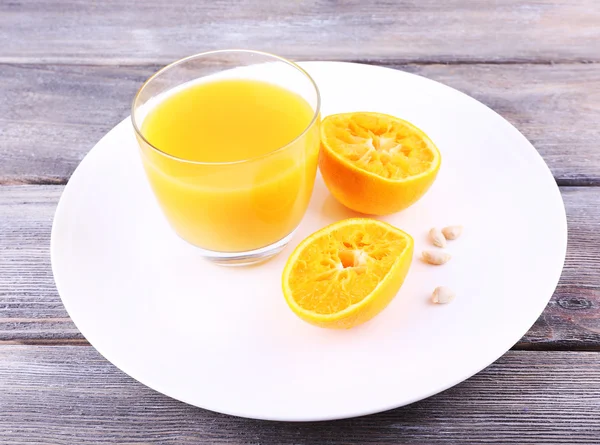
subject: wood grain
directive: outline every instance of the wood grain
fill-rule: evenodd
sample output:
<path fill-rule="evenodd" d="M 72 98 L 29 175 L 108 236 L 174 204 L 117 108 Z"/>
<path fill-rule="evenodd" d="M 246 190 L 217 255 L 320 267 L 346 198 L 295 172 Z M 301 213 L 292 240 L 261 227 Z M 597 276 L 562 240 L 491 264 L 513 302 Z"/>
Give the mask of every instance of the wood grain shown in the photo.
<path fill-rule="evenodd" d="M 565 264 L 559 285 L 545 310 L 530 330 L 516 346 L 520 349 L 544 349 L 549 347 L 553 349 L 589 349 L 600 350 L 600 238 L 600 201 L 600 188 L 563 187 L 561 191 L 567 214 L 568 228 L 568 246 Z"/>
<path fill-rule="evenodd" d="M 600 2 L 593 0 L 458 0 L 344 1 L 320 0 L 270 2 L 266 0 L 165 1 L 0 0 L 0 337 L 0 443 L 13 445 L 258 443 L 263 444 L 426 444 L 599 444 L 600 427 L 600 188 L 562 187 L 569 223 L 569 245 L 563 277 L 546 310 L 515 348 L 534 351 L 512 351 L 477 376 L 433 398 L 386 413 L 338 422 L 298 424 L 253 421 L 230 417 L 188 406 L 155 392 L 124 375 L 91 348 L 70 319 L 57 294 L 50 267 L 49 248 L 51 222 L 62 185 L 13 186 L 17 184 L 64 184 L 87 151 L 112 127 L 129 114 L 130 101 L 141 82 L 161 66 L 183 56 L 217 48 L 238 47 L 265 50 L 297 59 L 358 61 L 394 67 L 435 79 L 466 92 L 502 114 L 533 142 L 562 186 L 600 185 L 600 51 Z"/>
<path fill-rule="evenodd" d="M 0 341 L 12 340 L 23 341 L 34 339 L 43 341 L 69 339 L 82 340 L 81 335 L 70 319 L 57 294 L 51 269 L 49 253 L 50 231 L 54 212 L 63 187 L 0 187 Z"/>
<path fill-rule="evenodd" d="M 55 207 L 63 186 L 2 186 L 0 190 L 0 253 L 0 343 L 26 343 L 59 344 L 72 341 L 81 344 L 84 340 L 68 316 L 61 303 L 54 284 L 50 265 L 49 250 L 51 223 Z M 564 187 L 562 191 L 569 222 L 569 243 L 565 268 L 557 290 L 545 311 L 526 336 L 515 347 L 519 349 L 579 349 L 600 350 L 600 188 Z"/>
<path fill-rule="evenodd" d="M 45 183 L 62 184 L 66 181 L 84 155 L 107 131 L 129 114 L 130 101 L 141 83 L 157 69 L 158 65 L 136 66 L 0 65 L 0 159 L 0 184 Z M 504 116 L 529 138 L 543 156 L 561 185 L 600 185 L 600 130 L 597 124 L 600 120 L 600 64 L 534 65 L 419 65 L 392 65 L 391 66 L 437 80 L 470 94 Z"/>
<path fill-rule="evenodd" d="M 284 423 L 249 420 L 214 413 L 180 403 L 143 386 L 115 368 L 90 347 L 70 347 L 0 346 L 0 437 L 3 443 L 14 445 L 37 444 L 69 445 L 102 444 L 243 444 L 383 444 L 596 444 L 600 433 L 600 363 L 597 352 L 510 352 L 484 371 L 459 385 L 431 398 L 406 407 L 366 417 L 333 422 L 311 423 Z"/>
<path fill-rule="evenodd" d="M 489 61 L 598 61 L 597 44 L 600 39 L 600 4 L 594 0 L 505 0 L 498 2 L 483 0 L 407 0 L 399 1 L 385 0 L 366 3 L 359 0 L 332 1 L 320 0 L 273 2 L 262 0 L 191 2 L 185 0 L 157 1 L 135 1 L 31 0 L 26 2 L 10 1 L 0 2 L 0 62 L 21 63 L 85 63 L 89 64 L 166 63 L 191 54 L 213 49 L 240 47 L 265 50 L 292 57 L 346 60 L 369 58 L 376 60 L 456 62 Z"/>

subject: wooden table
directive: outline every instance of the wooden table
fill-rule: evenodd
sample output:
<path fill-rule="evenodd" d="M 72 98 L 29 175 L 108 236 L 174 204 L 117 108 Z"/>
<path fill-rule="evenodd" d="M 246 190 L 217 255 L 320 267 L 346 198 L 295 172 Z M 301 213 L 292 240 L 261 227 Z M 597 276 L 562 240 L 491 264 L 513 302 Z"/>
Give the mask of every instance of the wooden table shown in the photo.
<path fill-rule="evenodd" d="M 158 0 L 134 1 L 0 0 L 0 444 L 139 444 L 254 443 L 267 444 L 491 443 L 600 444 L 600 160 L 600 3 L 596 0 L 517 0 L 383 1 L 370 5 L 364 0 L 214 1 Z M 430 399 L 378 415 L 335 422 L 301 424 L 252 421 L 204 411 L 167 398 L 139 384 L 108 363 L 85 340 L 66 314 L 54 285 L 49 258 L 50 230 L 55 207 L 66 181 L 84 155 L 104 133 L 129 114 L 130 101 L 139 85 L 157 68 L 180 57 L 212 48 L 252 47 L 299 59 L 358 61 L 400 69 L 435 79 L 470 94 L 504 116 L 529 138 L 547 162 L 561 188 L 569 220 L 569 247 L 562 279 L 547 308 L 529 332 L 502 359 L 468 381 Z"/>

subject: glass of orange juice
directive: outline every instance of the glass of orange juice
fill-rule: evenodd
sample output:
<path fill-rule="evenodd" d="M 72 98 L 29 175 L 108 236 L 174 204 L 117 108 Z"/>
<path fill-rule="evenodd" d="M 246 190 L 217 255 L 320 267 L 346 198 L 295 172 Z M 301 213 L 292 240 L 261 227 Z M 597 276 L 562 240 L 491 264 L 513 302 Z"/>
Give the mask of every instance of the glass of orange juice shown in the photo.
<path fill-rule="evenodd" d="M 182 59 L 163 68 L 146 81 L 135 96 L 132 107 L 132 120 L 147 178 L 163 212 L 175 232 L 183 239 L 201 249 L 202 255 L 220 264 L 246 264 L 263 260 L 281 251 L 289 241 L 307 209 L 315 178 L 319 148 L 320 96 L 315 82 L 301 67 L 280 57 L 256 51 L 240 50 L 224 50 L 204 53 Z"/>

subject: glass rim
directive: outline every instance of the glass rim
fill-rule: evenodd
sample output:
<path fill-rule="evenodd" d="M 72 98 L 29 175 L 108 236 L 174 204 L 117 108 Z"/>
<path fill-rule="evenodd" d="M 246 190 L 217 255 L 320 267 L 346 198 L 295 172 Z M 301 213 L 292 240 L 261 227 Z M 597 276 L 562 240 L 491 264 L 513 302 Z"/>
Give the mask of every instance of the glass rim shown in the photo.
<path fill-rule="evenodd" d="M 294 62 L 285 58 L 266 52 L 254 50 L 240 49 L 226 49 L 222 50 L 213 50 L 195 54 L 177 60 L 165 66 L 157 71 L 142 84 L 135 95 L 131 107 L 131 119 L 134 130 L 137 136 L 152 149 L 162 155 L 179 162 L 197 165 L 212 165 L 216 166 L 233 165 L 256 161 L 270 156 L 283 151 L 301 138 L 312 128 L 320 114 L 321 102 L 320 92 L 316 83 L 307 71 Z M 311 83 L 316 93 L 317 101 L 314 113 L 312 118 L 306 127 L 293 139 L 289 142 L 265 154 L 234 161 L 214 162 L 196 161 L 175 156 L 165 152 L 148 141 L 141 131 L 137 124 L 135 116 L 136 103 L 144 88 L 160 74 L 190 60 L 206 56 L 219 54 L 222 53 L 241 53 L 256 54 L 276 59 L 300 71 Z"/>

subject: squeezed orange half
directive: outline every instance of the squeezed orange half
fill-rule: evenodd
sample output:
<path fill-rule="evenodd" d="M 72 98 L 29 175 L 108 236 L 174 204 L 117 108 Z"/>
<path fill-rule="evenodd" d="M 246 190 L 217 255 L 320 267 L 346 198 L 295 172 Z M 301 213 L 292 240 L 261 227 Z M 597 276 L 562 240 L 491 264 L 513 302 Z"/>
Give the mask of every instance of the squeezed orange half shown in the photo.
<path fill-rule="evenodd" d="M 384 215 L 400 211 L 412 205 L 422 197 L 434 182 L 441 164 L 441 156 L 436 146 L 426 134 L 411 123 L 396 117 L 380 113 L 366 112 L 355 112 L 328 116 L 323 121 L 321 129 L 322 150 L 319 164 L 321 173 L 328 188 L 337 200 L 349 208 L 365 214 Z"/>
<path fill-rule="evenodd" d="M 282 276 L 283 293 L 288 304 L 295 314 L 309 323 L 325 328 L 351 328 L 369 320 L 383 310 L 397 294 L 410 268 L 414 244 L 411 236 L 390 224 L 372 219 L 354 218 L 337 222 L 318 231 L 307 238 L 297 247 L 288 260 Z"/>

